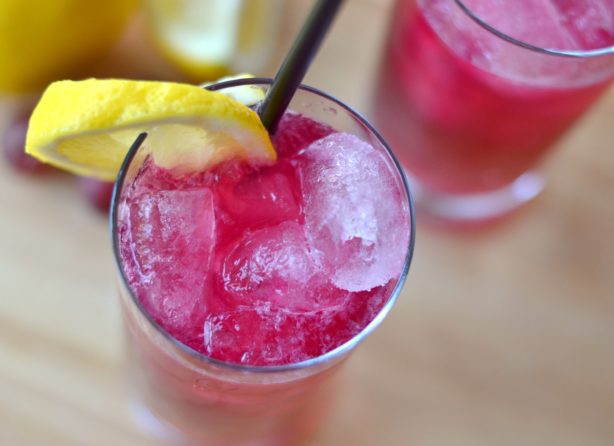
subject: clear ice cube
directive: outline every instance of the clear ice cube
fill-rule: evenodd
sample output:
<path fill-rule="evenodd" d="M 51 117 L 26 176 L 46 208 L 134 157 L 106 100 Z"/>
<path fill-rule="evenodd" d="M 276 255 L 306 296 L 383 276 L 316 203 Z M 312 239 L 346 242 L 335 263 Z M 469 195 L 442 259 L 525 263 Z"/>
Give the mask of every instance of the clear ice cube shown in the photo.
<path fill-rule="evenodd" d="M 205 353 L 213 357 L 222 358 L 231 362 L 258 365 L 277 365 L 298 362 L 322 355 L 349 340 L 362 330 L 373 318 L 384 304 L 390 291 L 383 287 L 374 294 L 366 296 L 361 293 L 351 293 L 332 288 L 337 296 L 338 305 L 311 311 L 292 311 L 265 304 L 255 307 L 241 306 L 207 316 L 203 329 Z"/>
<path fill-rule="evenodd" d="M 515 0 L 511 2 L 507 0 L 465 0 L 465 4 L 479 17 L 507 35 L 522 41 L 546 48 L 572 49 L 577 48 L 577 44 L 568 30 L 561 21 L 561 13 L 552 0 Z M 499 39 L 493 39 L 492 42 L 500 42 L 499 51 L 503 51 L 510 45 Z M 479 28 L 472 27 L 477 31 Z"/>
<path fill-rule="evenodd" d="M 199 298 L 204 292 L 215 239 L 215 218 L 212 192 L 207 189 L 147 192 L 130 199 L 122 204 L 120 218 L 127 226 L 123 232 L 129 239 L 121 243 L 129 251 L 122 256 L 129 263 L 125 269 L 141 301 L 153 318 L 175 334 L 189 327 L 194 318 L 205 315 L 202 302 Z"/>
<path fill-rule="evenodd" d="M 238 241 L 224 259 L 222 277 L 225 290 L 243 305 L 258 305 L 269 302 L 280 308 L 308 310 L 319 305 L 318 301 L 313 299 L 312 291 L 326 280 L 322 274 L 319 262 L 308 243 L 303 226 L 296 222 L 288 221 L 275 226 L 266 227 L 246 234 L 242 239 Z"/>
<path fill-rule="evenodd" d="M 560 12 L 562 17 L 562 22 L 565 26 L 573 35 L 581 49 L 594 49 L 614 45 L 614 3 L 610 0 L 553 0 L 553 2 Z"/>
<path fill-rule="evenodd" d="M 524 84 L 552 86 L 563 85 L 580 85 L 592 82 L 592 77 L 588 79 L 577 60 L 571 61 L 567 58 L 546 56 L 511 43 L 486 30 L 472 20 L 453 2 L 446 0 L 434 0 L 425 3 L 425 17 L 438 35 L 458 56 L 474 65 L 503 78 Z M 597 0 L 566 1 L 562 0 L 520 0 L 512 2 L 505 0 L 494 0 L 486 2 L 479 0 L 465 0 L 466 6 L 476 15 L 494 28 L 515 39 L 543 48 L 563 50 L 576 50 L 599 46 L 606 42 L 612 43 L 612 15 L 613 7 Z M 497 86 L 500 80 L 485 78 Z"/>
<path fill-rule="evenodd" d="M 407 209 L 391 167 L 385 158 L 369 144 L 350 134 L 335 133 L 312 144 L 303 152 L 298 162 L 304 197 L 305 222 L 307 239 L 316 249 L 325 268 L 331 272 L 333 285 L 348 291 L 361 291 L 384 285 L 400 273 L 404 259 L 408 237 Z"/>
<path fill-rule="evenodd" d="M 298 219 L 300 211 L 294 186 L 296 182 L 291 166 L 279 163 L 272 168 L 262 168 L 262 170 L 246 174 L 237 184 L 222 185 L 217 188 L 219 199 L 218 203 L 228 217 L 243 226 L 261 226 L 265 224 L 273 225 L 286 220 Z"/>

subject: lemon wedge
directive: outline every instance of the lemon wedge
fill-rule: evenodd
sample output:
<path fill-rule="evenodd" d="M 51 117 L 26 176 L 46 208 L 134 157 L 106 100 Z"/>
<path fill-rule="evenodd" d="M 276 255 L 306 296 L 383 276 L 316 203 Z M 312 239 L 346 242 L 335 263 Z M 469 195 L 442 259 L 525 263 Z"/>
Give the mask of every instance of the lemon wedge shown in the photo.
<path fill-rule="evenodd" d="M 221 92 L 225 95 L 230 97 L 245 105 L 252 106 L 262 101 L 265 97 L 265 93 L 262 87 L 253 83 L 252 85 L 244 85 L 224 88 Z M 206 82 L 201 84 L 202 87 L 207 87 L 216 83 L 217 83 L 241 79 L 254 78 L 253 74 L 245 73 L 242 73 L 229 76 L 222 77 L 213 82 Z"/>
<path fill-rule="evenodd" d="M 59 81 L 51 84 L 44 93 L 31 116 L 26 142 L 26 152 L 40 160 L 76 174 L 107 180 L 114 180 L 127 151 L 140 132 L 148 132 L 147 142 L 157 165 L 182 171 L 203 170 L 212 167 L 222 161 L 233 158 L 249 159 L 258 163 L 270 163 L 277 157 L 267 132 L 256 113 L 244 104 L 228 96 L 192 85 L 166 82 L 111 79 L 105 80 L 89 79 L 81 81 Z"/>

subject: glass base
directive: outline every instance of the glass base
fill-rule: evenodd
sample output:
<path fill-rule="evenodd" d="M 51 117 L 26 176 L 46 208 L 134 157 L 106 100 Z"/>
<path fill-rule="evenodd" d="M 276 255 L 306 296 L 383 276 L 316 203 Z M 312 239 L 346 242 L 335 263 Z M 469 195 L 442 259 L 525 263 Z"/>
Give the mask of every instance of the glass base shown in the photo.
<path fill-rule="evenodd" d="M 153 440 L 159 443 L 171 446 L 297 446 L 302 443 L 313 434 L 311 431 L 302 433 L 303 434 L 291 432 L 287 436 L 280 432 L 279 436 L 265 439 L 241 441 L 240 443 L 233 441 L 224 441 L 211 443 L 210 441 L 199 441 L 189 439 L 176 429 L 157 417 L 152 411 L 139 401 L 129 398 L 129 409 L 133 420 L 139 430 Z"/>
<path fill-rule="evenodd" d="M 196 446 L 190 444 L 187 440 L 182 437 L 179 432 L 161 422 L 149 409 L 139 402 L 130 397 L 129 407 L 132 417 L 139 430 L 151 438 L 161 442 L 164 444 L 182 446 Z"/>
<path fill-rule="evenodd" d="M 415 201 L 418 217 L 422 214 L 429 219 L 435 222 L 455 226 L 476 226 L 496 221 L 521 207 L 538 196 L 543 189 L 545 184 L 543 177 L 536 172 L 527 172 L 506 187 L 489 192 L 472 194 L 449 194 L 428 190 L 409 174 L 407 175 Z"/>

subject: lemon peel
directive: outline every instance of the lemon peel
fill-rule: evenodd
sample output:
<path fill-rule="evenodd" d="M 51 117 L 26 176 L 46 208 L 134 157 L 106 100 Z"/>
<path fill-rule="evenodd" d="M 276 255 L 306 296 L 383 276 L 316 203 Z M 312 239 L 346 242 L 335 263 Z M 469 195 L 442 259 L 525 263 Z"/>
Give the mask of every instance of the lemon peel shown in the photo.
<path fill-rule="evenodd" d="M 113 79 L 90 79 L 81 81 L 60 81 L 52 83 L 43 94 L 31 117 L 26 142 L 26 152 L 40 160 L 76 174 L 94 177 L 104 180 L 113 180 L 131 144 L 139 133 L 148 131 L 147 143 L 151 148 L 156 163 L 163 167 L 184 170 L 203 170 L 229 158 L 241 158 L 263 163 L 275 161 L 276 155 L 267 132 L 256 113 L 247 106 L 228 96 L 192 85 L 168 82 L 140 81 Z"/>

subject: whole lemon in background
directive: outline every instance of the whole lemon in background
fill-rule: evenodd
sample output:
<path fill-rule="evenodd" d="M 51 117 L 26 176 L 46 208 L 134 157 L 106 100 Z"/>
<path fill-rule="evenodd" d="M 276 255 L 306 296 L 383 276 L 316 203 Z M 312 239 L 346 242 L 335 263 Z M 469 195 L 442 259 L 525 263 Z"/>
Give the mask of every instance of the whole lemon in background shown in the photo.
<path fill-rule="evenodd" d="M 138 8 L 139 0 L 110 0 L 98 1 L 76 0 L 0 0 L 0 92 L 9 93 L 25 93 L 40 90 L 53 80 L 72 76 L 96 61 L 102 54 L 111 49 L 116 42 L 128 20 Z"/>

